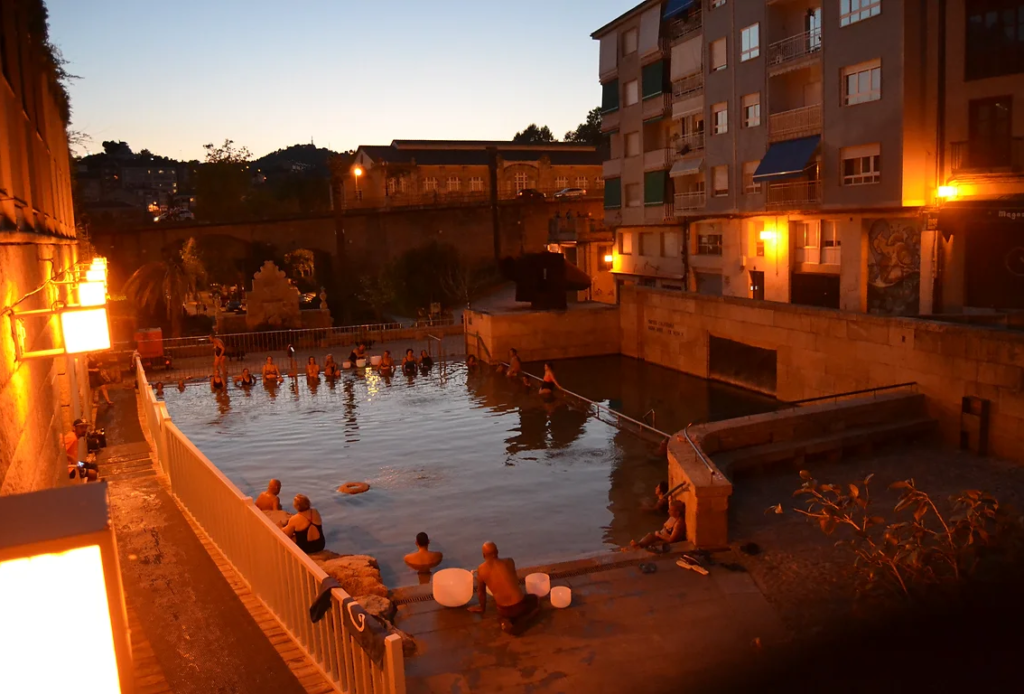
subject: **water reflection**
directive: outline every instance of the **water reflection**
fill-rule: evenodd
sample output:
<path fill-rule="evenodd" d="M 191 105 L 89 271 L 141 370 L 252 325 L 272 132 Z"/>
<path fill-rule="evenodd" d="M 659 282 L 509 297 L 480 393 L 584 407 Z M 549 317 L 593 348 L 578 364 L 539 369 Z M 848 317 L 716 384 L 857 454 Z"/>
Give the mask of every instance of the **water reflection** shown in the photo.
<path fill-rule="evenodd" d="M 311 378 L 307 377 L 307 383 L 310 393 L 315 396 L 317 392 L 320 385 L 320 378 Z"/>
<path fill-rule="evenodd" d="M 227 415 L 231 409 L 230 397 L 225 389 L 215 391 L 215 398 L 217 402 L 219 414 L 223 416 Z"/>

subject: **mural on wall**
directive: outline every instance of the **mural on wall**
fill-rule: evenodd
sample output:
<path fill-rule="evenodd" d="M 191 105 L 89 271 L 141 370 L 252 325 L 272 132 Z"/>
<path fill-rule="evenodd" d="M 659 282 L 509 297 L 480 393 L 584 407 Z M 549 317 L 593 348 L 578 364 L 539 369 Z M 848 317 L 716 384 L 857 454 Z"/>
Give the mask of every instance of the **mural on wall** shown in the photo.
<path fill-rule="evenodd" d="M 868 298 L 868 312 L 891 315 L 917 315 L 920 309 L 921 236 L 919 223 L 912 219 L 878 219 L 869 222 Z"/>

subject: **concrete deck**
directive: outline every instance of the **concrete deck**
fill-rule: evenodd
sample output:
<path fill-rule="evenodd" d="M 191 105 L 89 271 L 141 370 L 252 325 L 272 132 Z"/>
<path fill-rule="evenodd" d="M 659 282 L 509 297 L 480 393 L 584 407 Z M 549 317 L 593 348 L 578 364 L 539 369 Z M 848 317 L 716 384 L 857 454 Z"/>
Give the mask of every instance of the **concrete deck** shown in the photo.
<path fill-rule="evenodd" d="M 534 693 L 704 691 L 715 689 L 739 670 L 750 675 L 766 652 L 789 640 L 786 630 L 748 574 L 713 565 L 707 577 L 675 566 L 675 556 L 655 558 L 642 552 L 628 555 L 657 565 L 657 573 L 644 574 L 634 565 L 552 580 L 552 584 L 572 587 L 574 603 L 567 609 L 557 610 L 544 598 L 542 617 L 523 635 L 514 638 L 501 632 L 492 605 L 483 618 L 464 609 L 447 609 L 430 600 L 401 604 L 395 625 L 415 637 L 419 650 L 407 663 L 408 693 L 467 694 L 471 692 L 513 692 Z M 727 553 L 714 557 L 719 563 L 736 561 Z"/>

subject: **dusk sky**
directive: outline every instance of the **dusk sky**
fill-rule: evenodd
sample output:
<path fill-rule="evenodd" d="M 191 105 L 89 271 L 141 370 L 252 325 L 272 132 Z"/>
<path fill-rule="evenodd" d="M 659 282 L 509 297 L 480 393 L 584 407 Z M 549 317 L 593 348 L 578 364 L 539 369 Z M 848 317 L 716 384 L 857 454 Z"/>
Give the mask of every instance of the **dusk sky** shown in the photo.
<path fill-rule="evenodd" d="M 302 0 L 288 4 L 263 0 L 183 0 L 169 4 L 134 0 L 48 0 L 52 38 L 70 62 L 69 71 L 82 78 L 72 84 L 73 128 L 91 135 L 90 151 L 99 151 L 102 140 L 115 139 L 174 158 L 202 158 L 202 144 L 232 139 L 258 156 L 290 144 L 311 142 L 339 151 L 365 144 L 385 144 L 394 139 L 507 139 L 531 122 L 549 125 L 558 138 L 584 120 L 588 111 L 599 104 L 598 45 L 589 34 L 634 5 L 634 0 L 520 0 L 514 4 L 489 0 L 390 0 Z"/>

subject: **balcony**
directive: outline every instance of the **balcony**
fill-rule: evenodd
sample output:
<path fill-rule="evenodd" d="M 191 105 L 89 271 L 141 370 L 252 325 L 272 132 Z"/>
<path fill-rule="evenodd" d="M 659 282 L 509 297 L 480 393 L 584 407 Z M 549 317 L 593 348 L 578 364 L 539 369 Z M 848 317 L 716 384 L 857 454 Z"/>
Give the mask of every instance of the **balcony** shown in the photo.
<path fill-rule="evenodd" d="M 607 112 L 602 112 L 601 130 L 606 133 L 610 131 L 616 130 L 619 128 L 620 120 L 620 111 L 618 110 Z"/>
<path fill-rule="evenodd" d="M 688 17 L 675 20 L 669 24 L 667 33 L 671 44 L 674 45 L 694 36 L 702 30 L 703 22 L 703 14 L 701 10 L 697 9 L 690 12 Z"/>
<path fill-rule="evenodd" d="M 692 133 L 682 135 L 676 142 L 676 146 L 677 158 L 691 153 L 703 150 L 705 146 L 705 135 L 703 131 Z"/>
<path fill-rule="evenodd" d="M 769 72 L 773 74 L 799 68 L 805 63 L 817 59 L 820 55 L 822 43 L 821 29 L 817 28 L 787 38 L 769 45 L 768 54 L 768 60 Z"/>
<path fill-rule="evenodd" d="M 602 177 L 606 179 L 619 177 L 621 175 L 622 163 L 622 159 L 611 159 L 603 162 L 602 167 Z"/>
<path fill-rule="evenodd" d="M 674 150 L 670 148 L 662 148 L 644 152 L 643 158 L 645 171 L 660 170 L 668 169 L 673 159 Z"/>
<path fill-rule="evenodd" d="M 685 214 L 692 211 L 703 210 L 706 204 L 706 190 L 678 193 L 674 196 L 674 211 L 676 215 Z"/>
<path fill-rule="evenodd" d="M 821 264 L 832 265 L 837 265 L 841 264 L 841 247 L 837 246 L 833 247 L 825 247 L 820 250 Z"/>
<path fill-rule="evenodd" d="M 951 169 L 953 175 L 963 174 L 1002 173 L 1024 173 L 1024 137 L 1016 137 L 1005 141 L 1003 146 L 986 142 L 959 141 L 951 143 Z"/>
<path fill-rule="evenodd" d="M 649 119 L 664 115 L 669 106 L 669 94 L 663 93 L 656 96 L 649 97 L 643 100 L 642 107 L 642 117 L 645 121 Z"/>
<path fill-rule="evenodd" d="M 768 183 L 766 206 L 773 208 L 784 208 L 801 209 L 808 206 L 818 206 L 821 201 L 821 182 L 816 180 L 802 180 L 780 183 Z"/>
<path fill-rule="evenodd" d="M 655 205 L 646 205 L 644 212 L 644 224 L 661 224 L 667 222 L 674 222 L 674 212 L 672 204 L 659 204 Z"/>
<path fill-rule="evenodd" d="M 798 247 L 794 249 L 794 261 L 797 263 L 804 263 L 818 265 L 839 265 L 841 262 L 841 247 L 835 246 L 822 248 L 814 247 Z"/>
<path fill-rule="evenodd" d="M 702 94 L 704 89 L 704 75 L 701 73 L 696 73 L 682 79 L 672 82 L 672 95 L 674 101 L 678 101 Z"/>
<path fill-rule="evenodd" d="M 821 104 L 816 104 L 769 115 L 769 141 L 773 142 L 820 134 L 822 130 L 822 109 Z"/>

